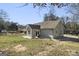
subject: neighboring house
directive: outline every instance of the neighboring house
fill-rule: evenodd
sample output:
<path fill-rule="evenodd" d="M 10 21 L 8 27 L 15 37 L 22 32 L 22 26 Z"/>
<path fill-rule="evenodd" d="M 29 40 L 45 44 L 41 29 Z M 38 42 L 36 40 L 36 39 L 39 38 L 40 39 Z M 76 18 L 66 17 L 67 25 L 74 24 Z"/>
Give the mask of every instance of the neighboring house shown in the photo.
<path fill-rule="evenodd" d="M 40 25 L 30 24 L 29 23 L 26 27 L 26 35 L 31 38 L 39 37 L 40 33 Z"/>
<path fill-rule="evenodd" d="M 62 36 L 63 36 L 64 31 L 63 28 L 64 30 L 63 26 L 64 27 L 62 22 L 58 20 L 54 20 L 52 21 L 45 21 L 40 23 L 32 24 L 28 24 L 26 27 L 26 35 L 31 38 L 41 37 L 46 38 L 51 38 L 49 37 L 53 38 L 56 38 Z"/>
<path fill-rule="evenodd" d="M 18 32 L 21 33 L 26 34 L 26 26 L 19 25 L 18 28 Z"/>

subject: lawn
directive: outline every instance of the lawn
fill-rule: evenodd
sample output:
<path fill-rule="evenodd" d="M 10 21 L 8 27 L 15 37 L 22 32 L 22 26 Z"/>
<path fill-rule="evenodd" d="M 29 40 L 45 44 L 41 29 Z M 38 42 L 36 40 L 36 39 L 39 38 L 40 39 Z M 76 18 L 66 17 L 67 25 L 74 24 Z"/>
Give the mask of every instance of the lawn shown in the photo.
<path fill-rule="evenodd" d="M 3 36 L 5 35 L 1 36 L 0 37 L 0 53 L 5 54 L 3 55 L 14 56 L 34 56 L 32 55 L 40 56 L 38 55 L 42 56 L 40 55 L 47 56 L 45 55 L 52 56 L 68 56 L 68 55 L 70 56 L 75 55 L 73 56 L 78 55 L 79 55 L 79 43 L 77 42 L 65 41 L 61 41 L 55 40 L 57 41 L 47 40 L 34 39 L 30 40 L 32 39 L 26 39 L 24 38 L 20 35 L 11 35 Z"/>

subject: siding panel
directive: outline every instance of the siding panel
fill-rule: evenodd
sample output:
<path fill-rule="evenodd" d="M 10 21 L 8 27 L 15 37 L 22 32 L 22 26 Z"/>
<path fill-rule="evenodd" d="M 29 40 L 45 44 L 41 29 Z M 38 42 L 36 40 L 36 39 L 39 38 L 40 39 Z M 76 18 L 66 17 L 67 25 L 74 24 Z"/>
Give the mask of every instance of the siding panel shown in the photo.
<path fill-rule="evenodd" d="M 41 37 L 43 37 L 50 38 L 48 37 L 53 36 L 53 30 L 49 29 L 42 29 L 41 32 Z"/>

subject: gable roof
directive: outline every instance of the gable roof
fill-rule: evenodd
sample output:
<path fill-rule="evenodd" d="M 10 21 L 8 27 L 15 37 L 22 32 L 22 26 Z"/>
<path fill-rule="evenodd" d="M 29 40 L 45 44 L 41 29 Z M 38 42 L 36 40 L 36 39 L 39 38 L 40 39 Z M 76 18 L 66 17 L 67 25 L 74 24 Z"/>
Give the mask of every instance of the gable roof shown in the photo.
<path fill-rule="evenodd" d="M 40 25 L 31 24 L 27 24 L 33 29 L 40 29 Z"/>
<path fill-rule="evenodd" d="M 60 21 L 58 20 L 54 20 L 52 21 L 44 21 L 41 25 L 41 29 L 52 29 L 56 28 L 56 27 Z"/>
<path fill-rule="evenodd" d="M 27 24 L 33 29 L 52 29 L 56 28 L 56 27 L 60 21 L 61 20 L 55 20 L 51 21 L 46 21 L 33 24 Z"/>

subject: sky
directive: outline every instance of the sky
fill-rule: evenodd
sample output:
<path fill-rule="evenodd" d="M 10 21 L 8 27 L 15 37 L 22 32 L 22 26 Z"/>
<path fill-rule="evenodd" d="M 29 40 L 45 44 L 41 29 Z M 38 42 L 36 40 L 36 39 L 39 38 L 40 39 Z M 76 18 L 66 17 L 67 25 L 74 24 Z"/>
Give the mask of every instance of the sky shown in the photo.
<path fill-rule="evenodd" d="M 43 21 L 44 15 L 46 13 L 48 13 L 49 9 L 50 8 L 44 8 L 40 10 L 38 7 L 34 8 L 33 8 L 32 4 L 26 5 L 28 6 L 20 7 L 24 5 L 23 3 L 0 3 L 0 9 L 2 9 L 7 12 L 10 19 L 9 21 L 17 22 L 18 23 L 22 25 L 30 24 L 37 23 Z M 56 15 L 61 17 L 66 15 L 67 13 L 66 8 L 56 8 L 55 6 L 55 10 L 54 10 Z"/>

